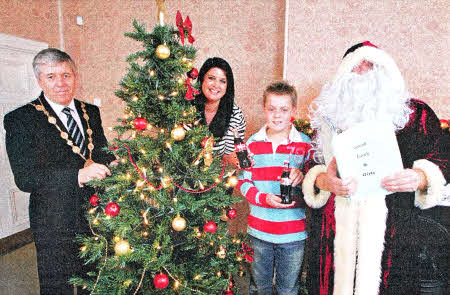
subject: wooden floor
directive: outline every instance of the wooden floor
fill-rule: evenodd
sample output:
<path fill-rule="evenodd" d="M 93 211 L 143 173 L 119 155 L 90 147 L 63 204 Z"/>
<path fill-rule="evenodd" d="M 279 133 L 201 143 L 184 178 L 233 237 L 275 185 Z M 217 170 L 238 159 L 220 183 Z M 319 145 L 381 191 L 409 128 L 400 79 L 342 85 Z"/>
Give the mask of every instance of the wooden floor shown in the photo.
<path fill-rule="evenodd" d="M 28 244 L 5 255 L 0 256 L 0 295 L 39 295 L 39 289 L 36 258 L 36 250 L 33 242 Z"/>

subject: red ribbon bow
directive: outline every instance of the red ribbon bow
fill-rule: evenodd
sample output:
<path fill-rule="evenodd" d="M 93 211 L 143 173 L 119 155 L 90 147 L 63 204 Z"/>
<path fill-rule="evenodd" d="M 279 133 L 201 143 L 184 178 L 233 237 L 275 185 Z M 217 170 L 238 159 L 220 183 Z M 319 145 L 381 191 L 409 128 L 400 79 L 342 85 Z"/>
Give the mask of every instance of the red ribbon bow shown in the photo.
<path fill-rule="evenodd" d="M 199 91 L 198 91 L 191 86 L 191 80 L 190 78 L 186 78 L 185 83 L 185 87 L 187 88 L 185 96 L 186 100 L 190 100 L 194 99 L 194 95 L 198 95 L 199 93 Z"/>
<path fill-rule="evenodd" d="M 195 40 L 195 38 L 191 35 L 192 29 L 192 24 L 189 18 L 189 16 L 187 16 L 183 23 L 183 20 L 181 14 L 178 10 L 177 12 L 176 19 L 176 25 L 180 33 L 180 38 L 183 45 L 184 45 L 185 33 L 184 29 L 185 30 L 186 29 L 188 33 L 188 39 L 189 43 L 193 44 Z"/>
<path fill-rule="evenodd" d="M 236 255 L 241 256 L 243 255 L 243 258 L 249 262 L 251 262 L 255 259 L 251 256 L 254 255 L 254 249 L 250 248 L 248 244 L 244 243 L 242 243 L 242 251 L 237 253 Z"/>

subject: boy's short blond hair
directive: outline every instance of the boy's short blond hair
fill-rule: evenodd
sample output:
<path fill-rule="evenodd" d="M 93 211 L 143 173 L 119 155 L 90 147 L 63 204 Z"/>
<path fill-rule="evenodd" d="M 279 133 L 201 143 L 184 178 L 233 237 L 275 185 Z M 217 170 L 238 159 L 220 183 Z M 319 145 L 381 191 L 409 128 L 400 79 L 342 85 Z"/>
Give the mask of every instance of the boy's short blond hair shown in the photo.
<path fill-rule="evenodd" d="M 270 94 L 281 95 L 290 95 L 292 104 L 295 108 L 297 105 L 297 92 L 295 86 L 292 85 L 286 81 L 276 81 L 278 82 L 274 82 L 267 86 L 263 94 L 263 105 L 265 106 L 267 100 L 267 96 Z"/>

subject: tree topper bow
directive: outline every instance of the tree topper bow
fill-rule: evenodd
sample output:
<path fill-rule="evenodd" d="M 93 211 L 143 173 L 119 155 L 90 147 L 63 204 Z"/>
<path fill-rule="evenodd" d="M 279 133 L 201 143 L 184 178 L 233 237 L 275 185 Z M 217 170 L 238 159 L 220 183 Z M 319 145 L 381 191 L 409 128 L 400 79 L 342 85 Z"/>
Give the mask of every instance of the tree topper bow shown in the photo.
<path fill-rule="evenodd" d="M 176 25 L 178 29 L 180 34 L 180 38 L 183 45 L 184 45 L 185 33 L 185 29 L 187 30 L 188 34 L 188 39 L 189 43 L 193 44 L 195 40 L 195 38 L 191 35 L 192 29 L 192 24 L 189 18 L 189 16 L 186 16 L 186 18 L 183 23 L 183 20 L 180 11 L 177 11 L 176 20 Z"/>

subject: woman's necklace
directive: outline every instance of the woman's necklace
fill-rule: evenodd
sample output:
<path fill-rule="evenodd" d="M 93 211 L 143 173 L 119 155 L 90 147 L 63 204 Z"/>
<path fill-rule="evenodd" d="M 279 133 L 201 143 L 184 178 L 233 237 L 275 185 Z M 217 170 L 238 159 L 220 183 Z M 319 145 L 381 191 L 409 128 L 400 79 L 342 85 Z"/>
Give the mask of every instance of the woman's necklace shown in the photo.
<path fill-rule="evenodd" d="M 89 158 L 87 159 L 80 151 L 80 147 L 74 145 L 72 140 L 69 139 L 69 135 L 59 127 L 56 123 L 57 121 L 55 117 L 51 116 L 44 106 L 40 98 L 39 99 L 40 105 L 31 103 L 30 104 L 34 106 L 38 111 L 42 111 L 48 118 L 48 122 L 56 127 L 59 132 L 62 139 L 66 140 L 67 145 L 71 146 L 74 153 L 77 154 L 85 160 L 84 167 L 87 167 L 95 162 L 92 159 L 92 151 L 94 148 L 92 136 L 93 132 L 90 126 L 89 121 L 89 117 L 86 112 L 84 103 L 80 101 L 83 114 L 83 118 L 86 120 L 88 129 L 86 131 L 88 135 L 88 139 L 89 143 L 87 147 L 89 151 Z"/>

